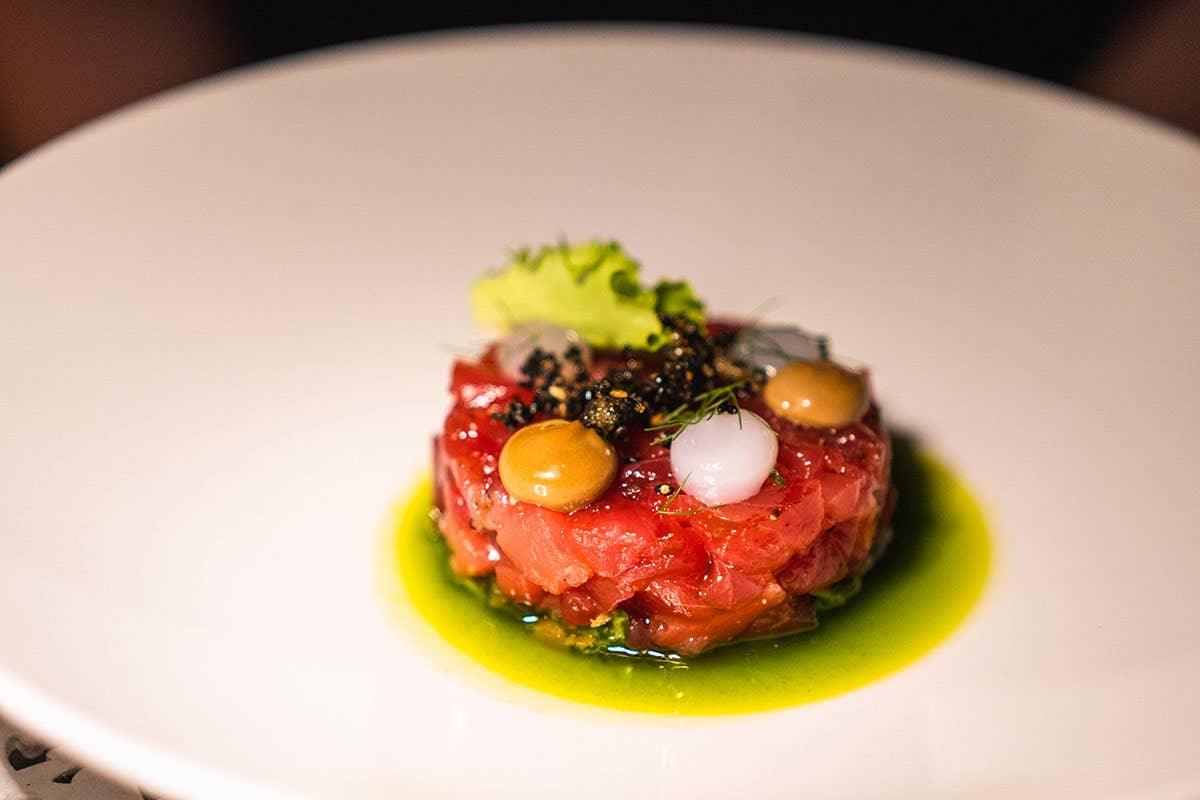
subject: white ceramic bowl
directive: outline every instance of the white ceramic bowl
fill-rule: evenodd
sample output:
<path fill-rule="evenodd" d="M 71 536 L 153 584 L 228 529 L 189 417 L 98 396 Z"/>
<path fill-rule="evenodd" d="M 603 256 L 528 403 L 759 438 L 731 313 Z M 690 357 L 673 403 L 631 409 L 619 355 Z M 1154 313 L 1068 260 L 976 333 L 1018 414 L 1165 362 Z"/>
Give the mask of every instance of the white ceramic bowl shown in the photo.
<path fill-rule="evenodd" d="M 366 46 L 247 70 L 166 95 L 73 133 L 0 173 L 0 708 L 97 763 L 179 798 L 676 796 L 965 797 L 1186 797 L 1200 792 L 1195 730 L 1200 714 L 1200 605 L 1195 600 L 1200 323 L 1200 147 L 1182 135 L 1071 95 L 999 74 L 881 50 L 778 36 L 606 28 L 439 36 Z M 716 309 L 746 313 L 771 296 L 784 300 L 772 316 L 833 334 L 836 351 L 869 362 L 892 419 L 919 431 L 975 486 L 994 519 L 997 567 L 983 602 L 962 630 L 924 660 L 887 679 L 826 702 L 769 714 L 685 721 L 601 712 L 541 697 L 484 675 L 393 619 L 377 594 L 379 526 L 424 463 L 443 407 L 449 346 L 475 342 L 464 295 L 474 276 L 514 245 L 559 237 L 616 236 L 656 274 L 688 275 Z"/>

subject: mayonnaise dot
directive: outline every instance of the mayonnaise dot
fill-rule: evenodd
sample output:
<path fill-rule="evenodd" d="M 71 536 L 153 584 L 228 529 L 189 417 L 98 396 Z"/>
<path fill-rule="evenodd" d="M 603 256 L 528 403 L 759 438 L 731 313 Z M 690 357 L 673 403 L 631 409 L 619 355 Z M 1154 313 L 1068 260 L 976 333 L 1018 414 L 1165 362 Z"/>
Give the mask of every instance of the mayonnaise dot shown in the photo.
<path fill-rule="evenodd" d="M 499 470 L 502 483 L 512 500 L 531 503 L 563 512 L 570 512 L 586 506 L 605 492 L 614 480 L 618 469 L 616 450 L 593 430 L 576 421 L 554 419 L 532 424 L 519 430 L 510 437 L 501 450 L 499 461 Z"/>
<path fill-rule="evenodd" d="M 763 398 L 775 413 L 796 424 L 818 427 L 836 428 L 856 422 L 866 413 L 870 403 L 863 377 L 828 360 L 792 362 L 780 369 L 765 385 Z"/>

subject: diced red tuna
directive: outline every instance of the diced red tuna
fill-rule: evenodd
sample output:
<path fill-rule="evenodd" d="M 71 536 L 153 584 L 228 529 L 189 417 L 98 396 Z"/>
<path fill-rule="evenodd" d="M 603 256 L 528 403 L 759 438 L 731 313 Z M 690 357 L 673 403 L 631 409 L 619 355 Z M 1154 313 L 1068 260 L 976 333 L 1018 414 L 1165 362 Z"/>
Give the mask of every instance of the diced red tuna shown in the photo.
<path fill-rule="evenodd" d="M 458 361 L 450 387 L 453 404 L 435 444 L 435 480 L 442 530 L 452 551 L 451 567 L 464 576 L 494 575 L 501 591 L 514 601 L 560 612 L 566 624 L 583 626 L 602 620 L 618 607 L 630 613 L 631 645 L 692 655 L 743 636 L 780 635 L 815 625 L 813 606 L 807 595 L 864 570 L 888 502 L 890 444 L 873 408 L 862 422 L 834 430 L 801 427 L 778 418 L 759 401 L 743 405 L 763 417 L 779 435 L 778 471 L 785 485 L 767 481 L 754 498 L 717 508 L 707 508 L 684 492 L 671 500 L 671 514 L 659 513 L 667 499 L 658 488 L 679 483 L 671 473 L 669 451 L 644 432 L 635 432 L 616 444 L 623 468 L 605 496 L 570 514 L 510 500 L 498 476 L 498 456 L 511 431 L 491 416 L 514 399 L 528 400 L 529 392 L 502 376 L 488 357 L 478 362 Z"/>

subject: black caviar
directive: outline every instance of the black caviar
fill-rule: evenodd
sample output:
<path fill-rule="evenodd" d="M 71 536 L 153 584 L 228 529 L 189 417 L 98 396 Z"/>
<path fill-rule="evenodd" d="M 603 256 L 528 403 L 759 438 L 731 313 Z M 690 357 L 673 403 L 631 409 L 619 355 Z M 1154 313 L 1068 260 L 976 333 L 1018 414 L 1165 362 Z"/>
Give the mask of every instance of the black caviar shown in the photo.
<path fill-rule="evenodd" d="M 561 358 L 536 348 L 521 367 L 521 386 L 535 390 L 530 403 L 512 401 L 504 411 L 493 415 L 511 429 L 523 427 L 540 415 L 579 421 L 613 442 L 632 429 L 656 426 L 686 410 L 696 400 L 723 386 L 731 387 L 724 399 L 711 410 L 715 413 L 736 413 L 738 396 L 747 397 L 760 391 L 766 377 L 762 370 L 731 360 L 726 353 L 733 334 L 708 335 L 700 325 L 683 317 L 660 316 L 666 335 L 666 342 L 653 351 L 637 351 L 627 346 L 621 351 L 616 365 L 597 381 L 590 378 L 578 347 L 570 347 Z"/>

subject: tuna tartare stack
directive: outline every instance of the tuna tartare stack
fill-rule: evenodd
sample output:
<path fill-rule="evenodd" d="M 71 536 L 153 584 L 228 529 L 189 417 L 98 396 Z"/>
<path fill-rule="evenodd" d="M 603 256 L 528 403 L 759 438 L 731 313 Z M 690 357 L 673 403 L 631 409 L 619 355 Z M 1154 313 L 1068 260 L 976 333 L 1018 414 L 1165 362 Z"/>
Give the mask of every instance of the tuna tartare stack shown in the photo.
<path fill-rule="evenodd" d="M 479 319 L 502 333 L 478 358 L 457 361 L 451 381 L 452 406 L 434 446 L 435 517 L 449 547 L 452 570 L 492 605 L 510 610 L 544 640 L 584 651 L 679 660 L 739 640 L 787 635 L 815 627 L 820 612 L 847 601 L 888 542 L 890 444 L 864 374 L 831 361 L 826 341 L 798 329 L 706 320 L 701 304 L 683 282 L 641 286 L 637 266 L 616 244 L 589 243 L 517 253 L 509 266 L 481 280 L 471 298 Z"/>

